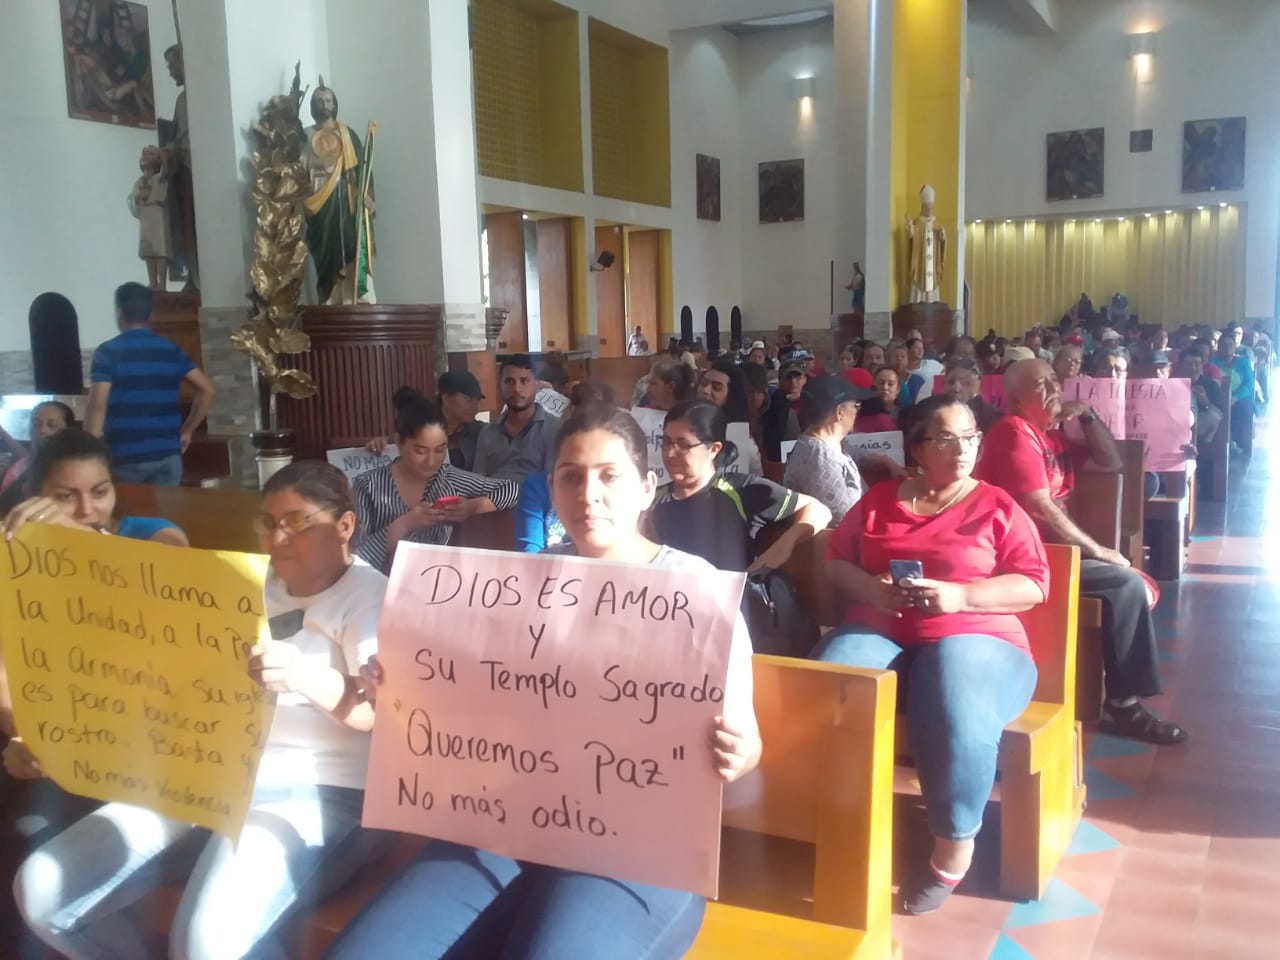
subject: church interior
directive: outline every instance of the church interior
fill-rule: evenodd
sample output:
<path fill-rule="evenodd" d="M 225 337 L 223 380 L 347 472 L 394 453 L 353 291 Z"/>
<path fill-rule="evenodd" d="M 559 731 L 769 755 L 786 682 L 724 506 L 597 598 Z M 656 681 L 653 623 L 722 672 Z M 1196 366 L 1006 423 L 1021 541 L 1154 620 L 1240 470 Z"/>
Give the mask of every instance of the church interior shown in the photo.
<path fill-rule="evenodd" d="M 5 183 L 0 263 L 0 746 L 0 960 L 211 958 L 1164 960 L 1274 957 L 1271 911 L 1280 873 L 1280 551 L 1266 545 L 1280 520 L 1280 438 L 1269 410 L 1280 294 L 1280 0 L 7 0 L 0 40 Z"/>

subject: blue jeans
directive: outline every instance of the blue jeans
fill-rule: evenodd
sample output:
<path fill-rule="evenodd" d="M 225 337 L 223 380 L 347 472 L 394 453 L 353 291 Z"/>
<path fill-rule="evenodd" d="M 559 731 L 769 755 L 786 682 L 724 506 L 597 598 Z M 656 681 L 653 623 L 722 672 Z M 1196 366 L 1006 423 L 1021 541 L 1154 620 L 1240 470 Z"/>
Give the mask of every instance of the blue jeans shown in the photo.
<path fill-rule="evenodd" d="M 116 482 L 175 486 L 180 485 L 183 473 L 182 458 L 180 454 L 174 454 L 157 460 L 113 465 L 113 476 Z"/>
<path fill-rule="evenodd" d="M 79 821 L 34 852 L 21 866 L 14 884 L 14 897 L 27 924 L 45 943 L 74 960 L 134 960 L 152 955 L 144 934 L 127 908 L 157 886 L 188 879 L 170 931 L 170 958 L 285 958 L 283 946 L 269 935 L 282 916 L 301 901 L 320 896 L 339 885 L 384 849 L 388 836 L 360 829 L 362 791 L 324 786 L 301 785 L 257 792 L 237 847 L 229 839 L 131 804 L 111 803 Z"/>
<path fill-rule="evenodd" d="M 814 659 L 860 667 L 895 670 L 900 678 L 900 698 L 905 698 L 908 738 L 921 786 L 931 832 L 935 837 L 958 841 L 976 837 L 995 777 L 999 742 L 1004 727 L 1023 712 L 1034 692 L 1037 673 L 1032 657 L 1005 640 L 981 634 L 963 634 L 905 648 L 883 636 L 852 626 L 833 630 L 813 652 Z"/>
<path fill-rule="evenodd" d="M 705 906 L 703 899 L 691 893 L 614 880 L 550 867 L 520 863 L 496 854 L 435 840 L 356 917 L 324 955 L 325 960 L 464 960 L 477 957 L 486 960 L 674 960 L 683 956 L 698 934 Z"/>

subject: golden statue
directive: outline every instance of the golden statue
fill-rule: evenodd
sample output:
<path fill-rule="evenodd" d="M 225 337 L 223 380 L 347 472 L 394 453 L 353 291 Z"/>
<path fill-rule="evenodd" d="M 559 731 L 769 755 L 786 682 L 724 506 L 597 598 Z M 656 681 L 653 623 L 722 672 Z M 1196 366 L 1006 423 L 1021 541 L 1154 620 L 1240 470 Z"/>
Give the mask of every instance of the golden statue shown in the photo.
<path fill-rule="evenodd" d="M 279 363 L 280 355 L 299 354 L 310 349 L 309 336 L 299 328 L 297 306 L 304 278 L 307 250 L 301 205 L 308 188 L 308 173 L 301 160 L 304 131 L 298 114 L 303 96 L 299 70 L 296 66 L 291 92 L 273 97 L 264 107 L 252 130 L 258 145 L 251 156 L 255 173 L 251 191 L 258 215 L 254 246 L 255 258 L 249 274 L 253 284 L 250 298 L 255 310 L 254 319 L 231 335 L 233 344 L 253 357 L 259 377 L 270 385 L 269 429 L 276 429 L 275 399 L 281 391 L 298 400 L 315 395 L 317 387 L 310 375 Z"/>
<path fill-rule="evenodd" d="M 934 303 L 940 301 L 940 289 L 943 277 L 946 243 L 946 232 L 934 215 L 935 191 L 927 183 L 920 191 L 921 206 L 919 216 L 915 219 L 906 217 L 906 232 L 908 240 L 909 268 L 909 303 Z"/>

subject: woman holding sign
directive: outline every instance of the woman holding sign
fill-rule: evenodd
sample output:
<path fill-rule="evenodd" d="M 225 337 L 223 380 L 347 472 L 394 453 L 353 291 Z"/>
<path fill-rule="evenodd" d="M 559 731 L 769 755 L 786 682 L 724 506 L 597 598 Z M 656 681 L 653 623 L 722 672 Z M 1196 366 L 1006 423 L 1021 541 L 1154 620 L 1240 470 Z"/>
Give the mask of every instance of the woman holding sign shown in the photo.
<path fill-rule="evenodd" d="M 705 906 L 702 898 L 690 893 L 534 864 L 524 864 L 481 850 L 434 840 L 342 933 L 326 955 L 329 960 L 429 960 L 446 957 L 481 957 L 496 960 L 559 960 L 588 957 L 615 960 L 674 960 L 683 956 L 697 935 Z M 650 541 L 641 531 L 641 517 L 654 500 L 656 481 L 648 466 L 648 443 L 637 422 L 625 411 L 595 405 L 579 411 L 560 429 L 551 479 L 553 504 L 573 545 L 555 550 L 614 562 L 687 570 L 692 578 L 709 567 L 703 560 Z M 750 771 L 759 759 L 760 741 L 752 703 L 750 640 L 740 616 L 733 633 L 722 713 L 707 732 L 706 762 L 728 783 Z M 370 665 L 375 683 L 380 675 L 376 663 Z"/>
<path fill-rule="evenodd" d="M 263 512 L 256 520 L 264 551 L 272 557 L 263 600 L 273 639 L 248 650 L 248 673 L 262 688 L 278 696 L 275 716 L 258 770 L 252 805 L 238 842 L 134 805 L 112 802 L 71 826 L 31 855 L 20 869 L 13 890 L 26 923 L 50 946 L 73 958 L 134 960 L 152 953 L 127 907 L 167 878 L 189 878 L 170 933 L 171 956 L 239 959 L 258 947 L 301 896 L 338 885 L 383 850 L 380 837 L 359 827 L 372 712 L 357 685 L 358 663 L 376 651 L 376 632 L 386 578 L 353 558 L 349 547 L 357 527 L 350 489 L 340 470 L 322 462 L 297 462 L 276 473 L 263 489 Z M 256 710 L 238 701 L 216 720 L 198 714 L 195 702 L 185 704 L 186 726 L 256 715 Z"/>
<path fill-rule="evenodd" d="M 923 914 L 937 910 L 966 873 L 995 775 L 998 745 L 1004 726 L 1023 711 L 1035 690 L 1036 670 L 1024 628 L 1015 614 L 1045 601 L 1049 590 L 1047 557 L 1034 523 L 1008 493 L 972 478 L 981 438 L 970 409 L 954 397 L 939 395 L 921 401 L 906 438 L 919 472 L 906 480 L 876 485 L 856 504 L 833 535 L 827 553 L 828 577 L 849 602 L 845 626 L 830 633 L 813 654 L 818 659 L 847 665 L 898 671 L 905 687 L 908 735 L 934 840 L 930 869 L 902 884 L 901 899 L 906 913 Z"/>

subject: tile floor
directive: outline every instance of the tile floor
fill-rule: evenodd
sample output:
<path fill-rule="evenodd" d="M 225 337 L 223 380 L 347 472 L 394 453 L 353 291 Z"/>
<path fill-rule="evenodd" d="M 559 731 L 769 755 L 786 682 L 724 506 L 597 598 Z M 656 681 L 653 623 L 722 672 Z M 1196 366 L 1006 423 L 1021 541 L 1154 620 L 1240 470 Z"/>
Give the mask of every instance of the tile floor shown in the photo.
<path fill-rule="evenodd" d="M 1191 739 L 1181 747 L 1157 748 L 1086 732 L 1088 805 L 1072 846 L 1041 902 L 1016 904 L 996 899 L 990 851 L 981 841 L 973 874 L 940 913 L 924 918 L 894 917 L 895 931 L 908 960 L 1239 960 L 1280 958 L 1276 929 L 1280 900 L 1280 548 L 1280 433 L 1276 416 L 1259 421 L 1253 461 L 1232 460 L 1228 503 L 1201 506 L 1187 572 L 1178 584 L 1166 584 L 1156 615 L 1165 692 L 1152 706 L 1187 727 Z"/>

